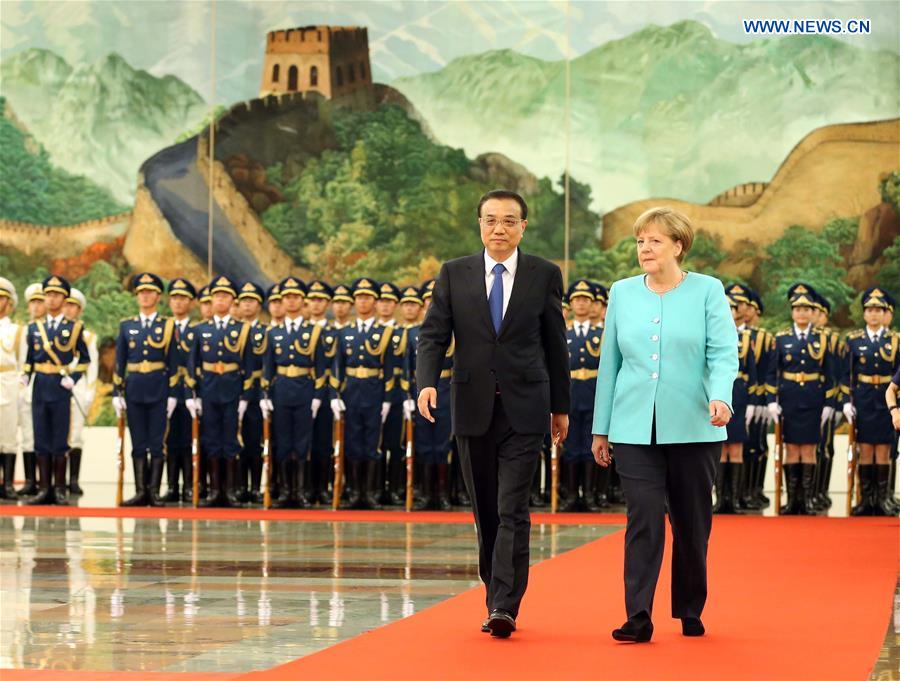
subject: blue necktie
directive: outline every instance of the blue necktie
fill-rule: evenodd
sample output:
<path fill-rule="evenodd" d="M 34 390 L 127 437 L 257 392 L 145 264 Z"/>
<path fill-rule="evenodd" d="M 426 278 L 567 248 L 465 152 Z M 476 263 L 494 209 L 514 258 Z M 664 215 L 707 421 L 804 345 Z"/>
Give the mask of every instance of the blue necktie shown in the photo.
<path fill-rule="evenodd" d="M 495 332 L 499 334 L 503 316 L 503 289 L 502 274 L 506 269 L 503 264 L 497 263 L 492 270 L 494 277 L 490 293 L 488 299 L 491 318 Z"/>

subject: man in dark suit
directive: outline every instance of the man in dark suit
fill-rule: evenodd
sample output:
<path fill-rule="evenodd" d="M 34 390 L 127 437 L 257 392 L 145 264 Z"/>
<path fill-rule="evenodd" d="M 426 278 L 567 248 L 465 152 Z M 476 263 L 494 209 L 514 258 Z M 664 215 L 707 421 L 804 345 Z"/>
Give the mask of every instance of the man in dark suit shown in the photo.
<path fill-rule="evenodd" d="M 505 639 L 516 629 L 515 619 L 527 584 L 529 561 L 529 494 L 544 436 L 549 432 L 559 443 L 567 437 L 570 396 L 566 331 L 561 308 L 563 285 L 560 269 L 550 262 L 517 250 L 527 224 L 527 206 L 522 197 L 512 191 L 496 190 L 483 195 L 477 208 L 483 252 L 444 263 L 434 288 L 432 302 L 420 332 L 417 361 L 418 407 L 424 418 L 433 421 L 439 378 L 450 339 L 455 337 L 455 362 L 451 385 L 451 420 L 458 443 L 463 475 L 472 500 L 479 541 L 479 570 L 487 592 L 488 617 L 481 630 Z"/>

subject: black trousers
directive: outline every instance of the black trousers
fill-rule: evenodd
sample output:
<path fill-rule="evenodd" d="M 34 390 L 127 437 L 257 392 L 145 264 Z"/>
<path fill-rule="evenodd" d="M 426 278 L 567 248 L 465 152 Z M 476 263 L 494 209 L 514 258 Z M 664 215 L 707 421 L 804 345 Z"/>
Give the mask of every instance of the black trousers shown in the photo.
<path fill-rule="evenodd" d="M 457 437 L 461 469 L 473 506 L 479 545 L 479 572 L 486 589 L 487 610 L 503 609 L 516 618 L 528 581 L 530 527 L 529 500 L 531 484 L 539 459 L 543 434 L 521 434 L 514 432 L 503 408 L 501 397 L 496 395 L 491 424 L 485 435 L 477 437 Z"/>
<path fill-rule="evenodd" d="M 627 521 L 625 543 L 625 594 L 627 616 L 631 618 L 642 611 L 652 616 L 654 595 L 660 572 L 665 539 L 665 519 L 667 508 L 673 535 L 672 584 L 672 614 L 674 618 L 700 617 L 707 599 L 707 551 L 712 522 L 712 490 L 722 442 L 687 443 L 655 445 L 655 430 L 650 445 L 614 444 L 613 449 L 626 501 Z"/>

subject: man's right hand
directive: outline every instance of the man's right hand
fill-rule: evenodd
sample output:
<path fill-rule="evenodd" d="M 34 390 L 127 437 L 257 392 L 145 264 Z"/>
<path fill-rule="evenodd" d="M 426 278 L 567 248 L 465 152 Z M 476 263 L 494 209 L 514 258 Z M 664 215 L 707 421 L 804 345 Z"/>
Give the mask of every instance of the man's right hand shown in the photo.
<path fill-rule="evenodd" d="M 436 408 L 437 404 L 437 390 L 433 387 L 427 387 L 420 390 L 417 402 L 419 412 L 427 421 L 434 423 L 436 419 L 431 415 L 431 410 Z"/>

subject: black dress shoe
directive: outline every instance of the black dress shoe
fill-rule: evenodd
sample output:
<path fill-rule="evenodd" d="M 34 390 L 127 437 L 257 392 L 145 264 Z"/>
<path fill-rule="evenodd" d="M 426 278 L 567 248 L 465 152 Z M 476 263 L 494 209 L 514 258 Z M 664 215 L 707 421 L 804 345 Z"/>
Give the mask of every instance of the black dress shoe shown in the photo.
<path fill-rule="evenodd" d="M 627 620 L 620 628 L 616 629 L 612 632 L 612 636 L 616 641 L 625 642 L 643 643 L 651 640 L 653 632 L 653 624 L 649 617 L 646 613 L 641 613 Z"/>
<path fill-rule="evenodd" d="M 492 637 L 503 638 L 508 638 L 516 629 L 516 625 L 515 618 L 509 613 L 503 610 L 492 610 L 486 624 Z"/>
<path fill-rule="evenodd" d="M 488 623 L 489 623 L 489 619 L 485 619 L 482 623 L 481 628 L 481 632 L 484 633 L 489 633 L 492 631 L 491 630 Z"/>
<path fill-rule="evenodd" d="M 681 618 L 682 626 L 682 631 L 684 636 L 695 637 L 703 636 L 705 633 L 705 629 L 702 621 L 698 618 Z"/>

